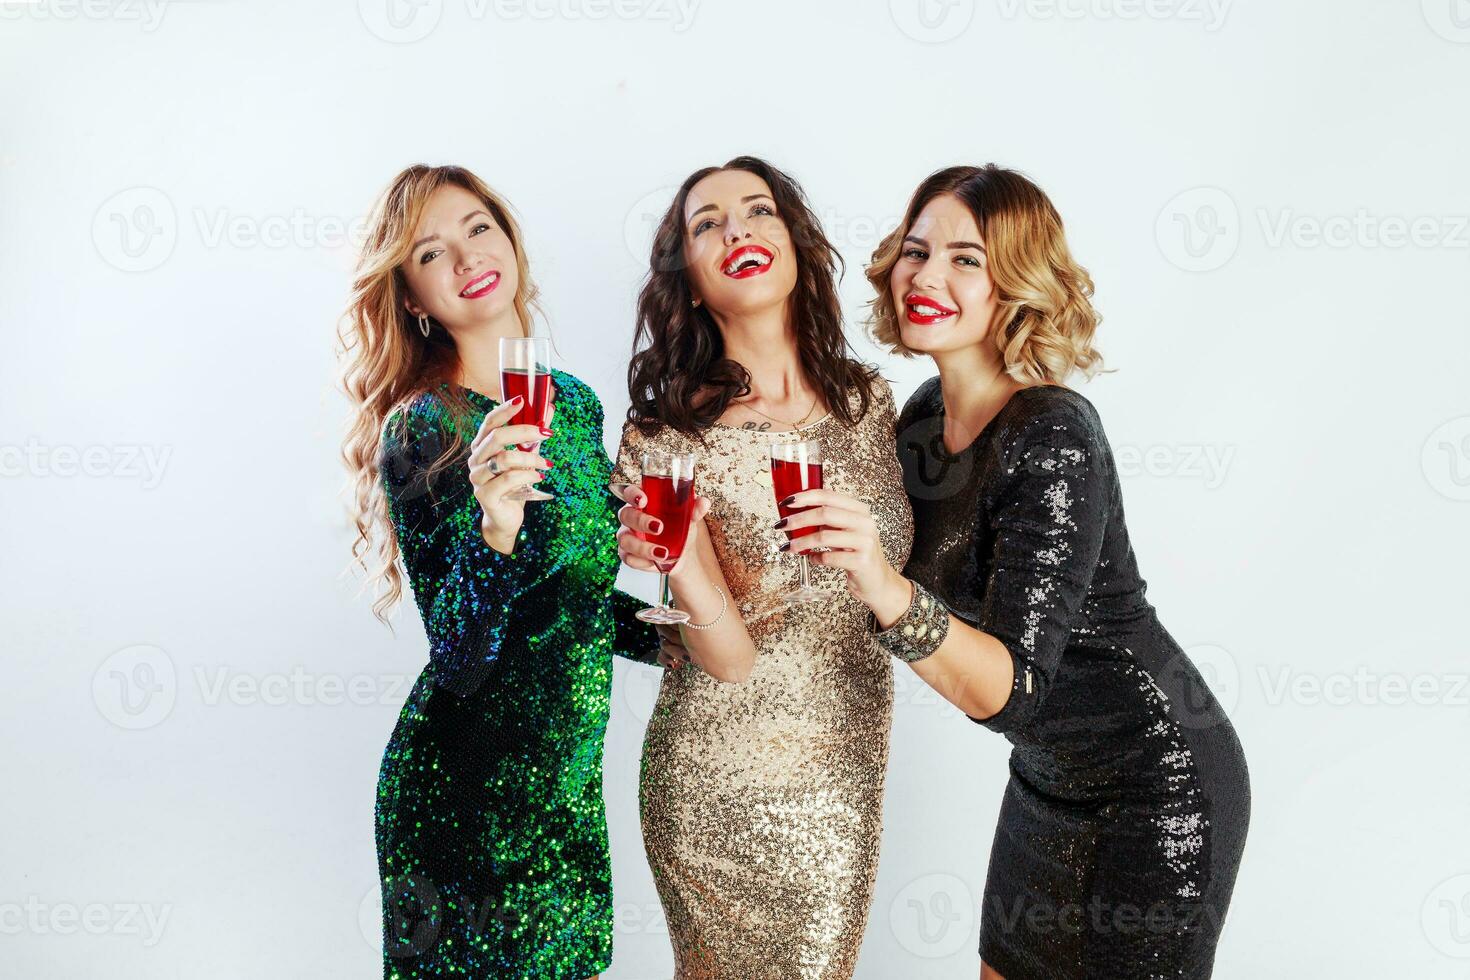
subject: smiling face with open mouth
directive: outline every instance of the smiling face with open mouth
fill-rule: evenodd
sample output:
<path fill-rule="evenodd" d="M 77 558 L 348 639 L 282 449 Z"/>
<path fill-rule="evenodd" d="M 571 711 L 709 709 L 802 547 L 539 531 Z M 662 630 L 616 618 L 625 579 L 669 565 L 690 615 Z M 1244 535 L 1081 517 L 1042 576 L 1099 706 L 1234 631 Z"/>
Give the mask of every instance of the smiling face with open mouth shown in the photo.
<path fill-rule="evenodd" d="M 760 176 L 741 169 L 714 172 L 692 186 L 686 199 L 684 256 L 689 284 L 695 297 L 715 314 L 741 315 L 786 302 L 796 284 L 796 261 L 787 226 L 778 212 L 770 188 Z"/>
<path fill-rule="evenodd" d="M 911 350 L 930 354 L 980 343 L 988 333 L 997 309 L 994 287 L 988 269 L 989 260 L 976 220 L 968 208 L 954 195 L 942 194 L 927 203 L 903 237 L 900 255 L 890 274 L 890 289 L 903 345 Z"/>
<path fill-rule="evenodd" d="M 514 302 L 519 280 L 514 244 L 477 195 L 459 185 L 447 184 L 436 189 L 427 200 L 414 232 L 412 253 L 400 266 L 410 294 L 404 305 L 414 317 L 422 311 L 452 334 L 515 316 Z"/>

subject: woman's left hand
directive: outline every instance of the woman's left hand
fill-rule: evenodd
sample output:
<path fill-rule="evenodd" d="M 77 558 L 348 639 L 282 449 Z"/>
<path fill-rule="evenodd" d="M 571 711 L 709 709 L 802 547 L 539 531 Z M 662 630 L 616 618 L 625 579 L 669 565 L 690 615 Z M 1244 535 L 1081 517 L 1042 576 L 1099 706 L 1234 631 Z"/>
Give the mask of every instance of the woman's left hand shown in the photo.
<path fill-rule="evenodd" d="M 788 531 L 817 526 L 818 531 L 792 539 L 784 549 L 794 555 L 806 551 L 812 564 L 842 568 L 846 571 L 848 588 L 855 598 L 872 608 L 880 621 L 897 619 L 908 606 L 911 595 L 909 583 L 891 566 L 882 548 L 878 529 L 868 504 L 831 489 L 812 489 L 791 496 L 789 506 L 810 508 L 776 523 L 776 530 Z M 811 553 L 810 549 L 821 547 L 832 550 Z M 896 608 L 890 618 L 884 614 Z"/>
<path fill-rule="evenodd" d="M 661 642 L 657 662 L 668 670 L 676 670 L 690 662 L 689 652 L 682 642 L 682 637 L 676 625 L 655 624 Z"/>

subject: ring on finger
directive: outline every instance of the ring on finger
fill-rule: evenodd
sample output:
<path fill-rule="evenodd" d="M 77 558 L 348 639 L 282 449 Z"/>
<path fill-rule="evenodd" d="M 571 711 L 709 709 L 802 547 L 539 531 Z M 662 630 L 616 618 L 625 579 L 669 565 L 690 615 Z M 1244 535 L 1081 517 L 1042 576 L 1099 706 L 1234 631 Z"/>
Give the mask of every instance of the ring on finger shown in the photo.
<path fill-rule="evenodd" d="M 500 466 L 497 457 L 493 456 L 488 461 L 488 468 L 492 476 L 500 474 Z"/>

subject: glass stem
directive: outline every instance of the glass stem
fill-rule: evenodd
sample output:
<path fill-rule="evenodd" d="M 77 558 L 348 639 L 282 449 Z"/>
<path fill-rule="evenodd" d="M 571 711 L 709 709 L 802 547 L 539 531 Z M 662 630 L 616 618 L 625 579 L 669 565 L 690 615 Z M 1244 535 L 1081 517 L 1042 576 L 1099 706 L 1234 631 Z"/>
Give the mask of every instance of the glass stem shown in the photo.
<path fill-rule="evenodd" d="M 668 573 L 660 571 L 659 602 L 660 608 L 667 610 L 671 608 L 671 598 L 668 581 Z"/>
<path fill-rule="evenodd" d="M 804 552 L 799 555 L 800 589 L 804 592 L 811 590 L 809 575 L 809 563 L 807 554 Z"/>

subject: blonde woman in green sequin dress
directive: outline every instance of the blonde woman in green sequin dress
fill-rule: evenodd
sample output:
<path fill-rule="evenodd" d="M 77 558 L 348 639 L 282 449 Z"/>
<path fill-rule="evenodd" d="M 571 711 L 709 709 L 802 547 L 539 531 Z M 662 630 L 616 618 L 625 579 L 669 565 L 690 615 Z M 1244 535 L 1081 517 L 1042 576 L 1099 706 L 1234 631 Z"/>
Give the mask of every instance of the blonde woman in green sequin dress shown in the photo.
<path fill-rule="evenodd" d="M 820 439 L 828 484 L 862 500 L 870 510 L 889 559 L 901 568 L 910 548 L 912 521 L 895 451 L 895 406 L 887 383 L 847 353 L 835 280 L 835 253 L 795 181 L 764 162 L 748 157 L 690 175 L 656 231 L 651 273 L 639 301 L 639 349 L 629 373 L 632 407 L 618 456 L 618 483 L 636 484 L 644 450 L 697 453 L 696 487 L 712 505 L 698 532 L 696 561 L 687 552 L 670 577 L 675 598 L 697 628 L 681 629 L 692 663 L 666 672 L 645 737 L 640 796 L 644 842 L 666 916 L 680 980 L 830 980 L 852 977 L 867 920 L 878 862 L 893 694 L 891 661 L 869 635 L 866 609 L 849 595 L 837 570 L 814 569 L 813 584 L 828 594 L 823 600 L 787 609 L 778 604 L 796 576 L 796 564 L 784 551 L 769 463 L 771 440 Z M 640 489 L 624 487 L 622 550 L 630 567 L 652 569 L 650 544 L 633 536 L 651 531 Z M 747 641 L 755 644 L 755 662 L 740 684 L 719 684 L 720 658 Z"/>
<path fill-rule="evenodd" d="M 603 739 L 608 717 L 612 654 L 653 662 L 657 635 L 633 616 L 641 604 L 612 588 L 618 565 L 601 404 L 592 390 L 566 372 L 554 371 L 555 414 L 550 433 L 508 424 L 516 406 L 499 404 L 498 340 L 527 334 L 534 297 L 519 230 L 506 204 L 475 176 L 460 168 L 417 166 L 400 173 L 376 207 L 342 335 L 348 363 L 344 384 L 358 412 L 344 453 L 355 476 L 359 562 L 376 538 L 387 590 L 374 606 L 380 618 L 401 596 L 400 554 L 429 640 L 428 663 L 407 699 L 383 757 L 377 790 L 376 835 L 384 908 L 384 978 L 527 977 L 584 980 L 610 965 L 612 932 L 610 867 L 602 788 Z M 508 497 L 508 490 L 541 482 L 556 499 L 527 503 Z M 538 453 L 503 448 L 546 438 Z"/>

